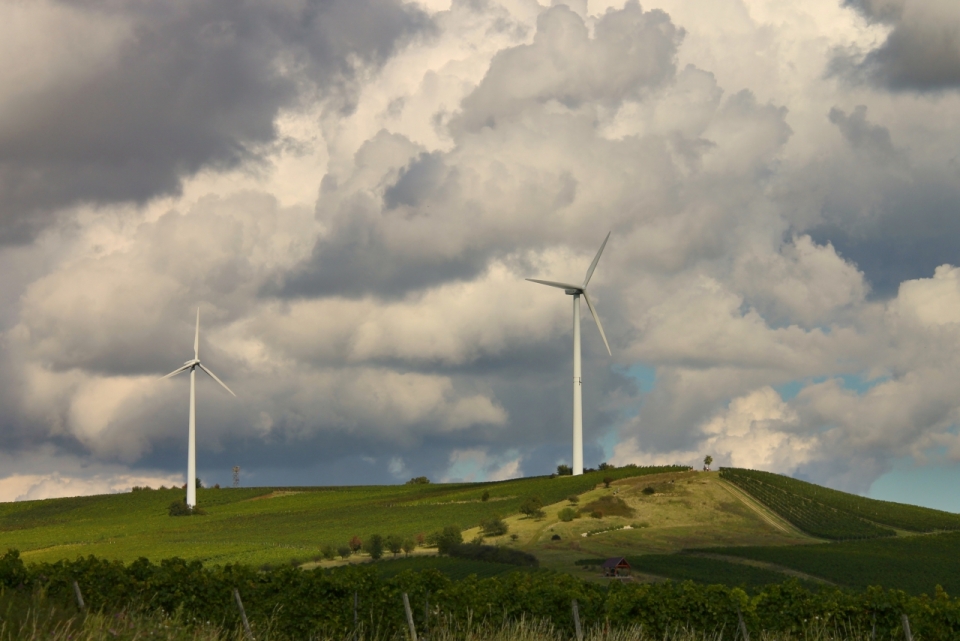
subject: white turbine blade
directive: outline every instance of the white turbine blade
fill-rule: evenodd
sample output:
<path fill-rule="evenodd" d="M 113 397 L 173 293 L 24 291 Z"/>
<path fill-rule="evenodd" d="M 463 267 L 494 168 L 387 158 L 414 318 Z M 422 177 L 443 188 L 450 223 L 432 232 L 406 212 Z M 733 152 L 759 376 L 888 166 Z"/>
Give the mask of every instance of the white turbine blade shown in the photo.
<path fill-rule="evenodd" d="M 163 380 L 171 377 L 190 368 L 190 365 L 185 365 L 181 367 L 163 377 L 158 380 Z"/>
<path fill-rule="evenodd" d="M 607 242 L 609 239 L 611 232 L 608 232 L 606 237 L 592 262 L 587 272 L 582 288 L 586 288 L 592 276 Z"/>
<path fill-rule="evenodd" d="M 612 356 L 612 352 L 611 351 L 601 323 L 597 314 L 585 290 L 583 296 L 592 315 L 596 323 L 608 352 L 608 354 Z"/>
<path fill-rule="evenodd" d="M 526 280 L 532 282 L 562 289 L 571 289 L 579 291 L 583 288 L 576 285 L 558 282 L 527 278 Z"/>
<path fill-rule="evenodd" d="M 228 387 L 214 374 L 211 371 L 201 364 L 197 364 L 201 369 L 209 375 L 225 389 L 234 396 L 236 397 L 236 394 Z"/>
<path fill-rule="evenodd" d="M 198 306 L 196 326 L 195 341 L 195 360 L 199 360 L 199 332 L 200 310 Z"/>

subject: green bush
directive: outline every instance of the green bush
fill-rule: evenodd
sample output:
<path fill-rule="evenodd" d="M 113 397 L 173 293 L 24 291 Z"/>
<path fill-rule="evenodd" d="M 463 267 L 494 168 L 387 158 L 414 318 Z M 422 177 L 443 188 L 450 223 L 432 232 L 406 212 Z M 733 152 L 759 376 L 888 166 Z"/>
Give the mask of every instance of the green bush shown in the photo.
<path fill-rule="evenodd" d="M 363 545 L 363 549 L 370 555 L 372 559 L 377 560 L 382 557 L 384 549 L 384 540 L 382 536 L 378 534 L 373 534 L 367 538 L 367 540 Z"/>
<path fill-rule="evenodd" d="M 432 482 L 425 476 L 418 476 L 420 477 L 415 477 L 406 482 L 406 485 L 422 485 L 429 484 Z"/>
<path fill-rule="evenodd" d="M 202 509 L 196 506 L 191 509 L 186 503 L 185 500 L 175 501 L 169 505 L 168 512 L 168 516 L 199 516 L 206 515 L 206 512 Z"/>
<path fill-rule="evenodd" d="M 352 554 L 352 550 L 349 545 L 340 545 L 337 549 L 337 553 L 341 558 L 345 560 Z"/>
<path fill-rule="evenodd" d="M 386 536 L 385 542 L 385 546 L 393 555 L 395 557 L 403 550 L 403 540 L 400 536 L 393 534 Z"/>
<path fill-rule="evenodd" d="M 565 522 L 569 522 L 579 517 L 580 514 L 578 510 L 570 507 L 566 507 L 561 510 L 558 514 L 560 520 Z"/>
<path fill-rule="evenodd" d="M 444 528 L 436 537 L 436 545 L 440 554 L 448 554 L 453 547 L 462 543 L 463 539 L 461 531 L 459 527 L 455 525 L 451 525 Z"/>
<path fill-rule="evenodd" d="M 633 517 L 635 511 L 627 505 L 620 497 L 607 495 L 600 498 L 585 505 L 582 509 L 588 511 L 598 511 L 607 516 Z"/>
<path fill-rule="evenodd" d="M 326 560 L 333 560 L 336 555 L 336 551 L 333 545 L 329 544 L 323 544 L 320 549 L 321 556 Z"/>
<path fill-rule="evenodd" d="M 481 545 L 470 543 L 451 546 L 449 553 L 452 557 L 508 564 L 527 567 L 539 567 L 539 561 L 534 555 L 520 551 L 497 546 Z"/>
<path fill-rule="evenodd" d="M 526 498 L 520 506 L 519 510 L 521 513 L 530 517 L 536 517 L 542 514 L 543 501 L 539 497 L 534 496 Z"/>
<path fill-rule="evenodd" d="M 492 517 L 494 518 L 483 520 L 481 521 L 480 526 L 482 531 L 485 536 L 501 536 L 508 533 L 508 525 L 499 517 Z"/>

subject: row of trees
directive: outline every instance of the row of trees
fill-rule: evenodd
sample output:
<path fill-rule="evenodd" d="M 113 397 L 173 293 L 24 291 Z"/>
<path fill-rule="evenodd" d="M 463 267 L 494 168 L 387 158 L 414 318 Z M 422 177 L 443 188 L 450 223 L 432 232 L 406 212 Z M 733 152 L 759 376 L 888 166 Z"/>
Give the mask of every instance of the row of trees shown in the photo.
<path fill-rule="evenodd" d="M 436 547 L 441 554 L 447 554 L 450 548 L 463 542 L 461 529 L 455 525 L 450 525 L 438 531 L 427 534 L 421 533 L 412 538 L 405 538 L 395 534 L 384 536 L 380 534 L 372 534 L 364 540 L 355 535 L 347 543 L 336 546 L 328 543 L 321 546 L 319 555 L 325 560 L 333 560 L 338 556 L 345 560 L 352 555 L 365 553 L 375 560 L 382 558 L 386 551 L 395 557 L 402 552 L 407 556 L 418 547 Z M 492 530 L 497 529 L 497 523 L 501 525 L 505 534 L 507 526 L 498 518 L 485 523 Z"/>

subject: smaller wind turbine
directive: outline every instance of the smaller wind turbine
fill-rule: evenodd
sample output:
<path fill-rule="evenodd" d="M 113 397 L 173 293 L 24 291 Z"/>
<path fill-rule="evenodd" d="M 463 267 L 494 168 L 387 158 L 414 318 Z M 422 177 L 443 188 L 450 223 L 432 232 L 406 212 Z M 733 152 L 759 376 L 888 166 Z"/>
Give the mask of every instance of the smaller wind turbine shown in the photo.
<path fill-rule="evenodd" d="M 186 502 L 187 506 L 192 509 L 196 506 L 196 417 L 195 372 L 197 368 L 204 371 L 232 395 L 237 397 L 214 373 L 202 365 L 199 359 L 199 329 L 200 311 L 198 307 L 194 348 L 195 354 L 193 359 L 185 362 L 183 366 L 165 376 L 161 380 L 172 377 L 184 371 L 190 370 L 190 402 L 188 452 L 187 491 Z"/>
<path fill-rule="evenodd" d="M 610 235 L 609 231 L 604 241 L 588 269 L 583 284 L 579 286 L 572 284 L 528 278 L 528 281 L 563 289 L 567 295 L 573 296 L 573 462 L 573 475 L 579 475 L 583 474 L 582 395 L 580 329 L 580 296 L 583 296 L 600 332 L 608 353 L 612 355 L 601 323 L 587 293 L 587 286 L 593 274 Z"/>

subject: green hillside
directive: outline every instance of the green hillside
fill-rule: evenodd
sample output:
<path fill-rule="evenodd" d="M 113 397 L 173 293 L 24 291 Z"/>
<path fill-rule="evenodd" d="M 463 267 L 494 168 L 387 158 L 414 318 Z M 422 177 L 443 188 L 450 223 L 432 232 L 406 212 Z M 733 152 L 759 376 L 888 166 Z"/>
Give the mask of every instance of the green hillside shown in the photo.
<path fill-rule="evenodd" d="M 171 502 L 182 500 L 183 490 L 149 490 L 120 494 L 0 504 L 0 549 L 18 548 L 26 561 L 52 561 L 88 555 L 128 561 L 143 557 L 155 560 L 176 556 L 216 563 L 276 564 L 315 556 L 323 544 L 343 545 L 355 534 L 362 538 L 374 533 L 412 537 L 454 524 L 466 529 L 477 526 L 482 519 L 515 514 L 524 500 L 535 495 L 546 505 L 592 489 L 606 477 L 617 479 L 684 469 L 627 467 L 573 477 L 539 477 L 491 483 L 340 487 L 199 489 L 198 505 L 208 512 L 205 516 L 171 517 L 166 513 Z M 485 491 L 489 500 L 481 500 Z"/>
<path fill-rule="evenodd" d="M 733 468 L 720 468 L 721 478 L 735 485 L 778 515 L 809 534 L 828 539 L 864 539 L 895 536 L 894 528 L 911 532 L 925 532 L 960 529 L 960 515 L 927 508 L 866 498 L 834 490 L 781 475 L 766 472 Z"/>
<path fill-rule="evenodd" d="M 950 594 L 960 594 L 960 531 L 936 534 L 887 538 L 865 541 L 850 541 L 800 546 L 778 546 L 715 548 L 702 551 L 742 559 L 748 559 L 798 571 L 829 581 L 839 586 L 860 589 L 870 586 L 881 586 L 900 589 L 912 594 L 933 594 L 938 584 Z"/>

